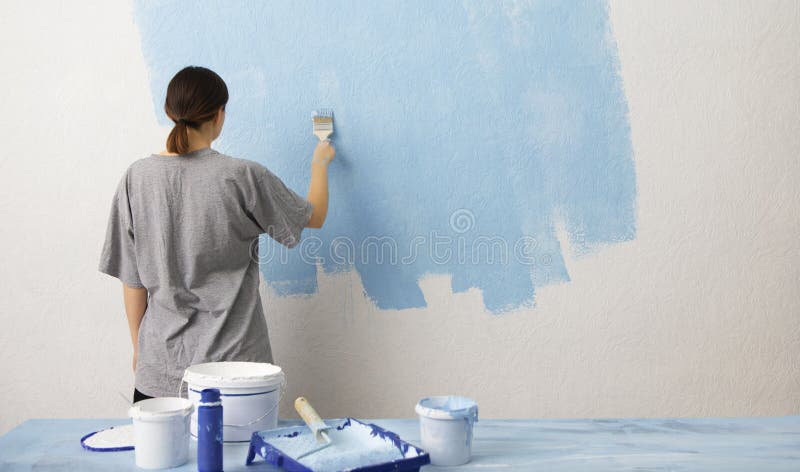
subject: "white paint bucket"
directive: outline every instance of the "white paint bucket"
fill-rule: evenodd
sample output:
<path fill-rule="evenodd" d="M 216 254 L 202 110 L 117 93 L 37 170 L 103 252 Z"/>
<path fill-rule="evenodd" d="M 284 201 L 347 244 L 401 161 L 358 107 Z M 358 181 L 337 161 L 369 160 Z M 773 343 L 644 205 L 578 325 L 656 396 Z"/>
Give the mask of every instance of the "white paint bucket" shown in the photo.
<path fill-rule="evenodd" d="M 160 469 L 176 467 L 186 463 L 189 457 L 190 435 L 189 427 L 190 417 L 194 409 L 193 403 L 188 399 L 172 397 L 159 397 L 140 401 L 134 404 L 129 410 L 129 416 L 133 419 L 135 452 L 135 462 L 137 467 L 145 469 Z"/>
<path fill-rule="evenodd" d="M 420 426 L 422 449 L 429 453 L 432 465 L 441 466 L 452 466 L 465 464 L 470 461 L 474 423 L 478 420 L 478 408 L 476 403 L 468 398 L 456 396 L 435 396 L 423 398 L 414 408 L 420 417 Z"/>
<path fill-rule="evenodd" d="M 249 442 L 253 432 L 276 428 L 278 418 L 278 407 L 285 385 L 285 377 L 280 367 L 267 363 L 241 362 L 215 362 L 193 365 L 186 369 L 183 379 L 188 385 L 188 398 L 196 404 L 200 399 L 200 392 L 206 388 L 219 388 L 223 409 L 223 442 Z M 195 412 L 191 421 L 191 434 L 196 440 L 197 434 L 197 416 Z"/>

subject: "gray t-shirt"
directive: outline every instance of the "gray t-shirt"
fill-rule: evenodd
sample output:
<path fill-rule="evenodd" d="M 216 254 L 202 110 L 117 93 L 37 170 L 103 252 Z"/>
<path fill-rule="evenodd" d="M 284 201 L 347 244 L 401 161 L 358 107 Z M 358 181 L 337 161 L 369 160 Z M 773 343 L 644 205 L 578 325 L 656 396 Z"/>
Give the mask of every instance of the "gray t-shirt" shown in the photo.
<path fill-rule="evenodd" d="M 148 305 L 139 330 L 135 387 L 143 393 L 152 396 L 176 396 L 185 368 L 193 364 L 220 361 L 273 362 L 266 323 L 258 290 L 259 276 L 257 257 L 258 235 L 267 233 L 278 242 L 289 247 L 295 246 L 312 213 L 312 204 L 285 186 L 282 181 L 262 165 L 251 161 L 229 157 L 208 147 L 177 156 L 152 155 L 133 163 L 120 181 L 113 201 L 99 271 L 120 279 L 127 286 L 147 288 Z"/>

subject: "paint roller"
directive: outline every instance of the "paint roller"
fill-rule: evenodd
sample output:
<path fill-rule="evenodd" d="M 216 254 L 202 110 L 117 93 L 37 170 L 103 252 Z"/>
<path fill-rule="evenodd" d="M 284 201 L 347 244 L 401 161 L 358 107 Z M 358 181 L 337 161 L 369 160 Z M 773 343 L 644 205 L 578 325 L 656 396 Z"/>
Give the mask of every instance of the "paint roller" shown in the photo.
<path fill-rule="evenodd" d="M 320 451 L 332 445 L 332 441 L 328 434 L 329 427 L 311 405 L 305 397 L 298 397 L 295 401 L 294 405 L 296 410 L 306 424 L 311 430 L 317 442 L 317 446 L 297 456 L 298 460 Z"/>

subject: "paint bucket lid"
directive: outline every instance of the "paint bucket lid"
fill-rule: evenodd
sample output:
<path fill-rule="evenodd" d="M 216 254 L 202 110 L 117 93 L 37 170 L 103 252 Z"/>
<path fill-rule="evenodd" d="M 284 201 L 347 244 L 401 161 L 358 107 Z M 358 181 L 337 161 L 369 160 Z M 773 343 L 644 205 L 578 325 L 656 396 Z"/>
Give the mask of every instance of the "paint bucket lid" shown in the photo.
<path fill-rule="evenodd" d="M 259 387 L 269 387 L 281 385 L 284 381 L 284 375 L 281 367 L 268 363 L 244 362 L 213 362 L 193 365 L 186 369 L 183 380 L 194 386 L 224 388 Z"/>
<path fill-rule="evenodd" d="M 132 422 L 128 424 L 113 426 L 106 429 L 90 433 L 82 437 L 80 442 L 84 449 L 91 451 L 102 452 L 114 452 L 119 451 L 134 450 L 134 434 Z"/>
<path fill-rule="evenodd" d="M 191 414 L 194 410 L 194 404 L 190 399 L 175 397 L 155 397 L 157 398 L 146 399 L 135 403 L 129 410 L 129 416 L 134 419 L 139 420 L 150 420 L 169 419 L 176 416 L 185 416 Z"/>
<path fill-rule="evenodd" d="M 433 419 L 450 420 L 468 418 L 473 421 L 477 421 L 478 413 L 478 408 L 477 403 L 473 400 L 465 397 L 457 396 L 432 396 L 421 399 L 415 408 L 416 412 L 422 416 Z"/>

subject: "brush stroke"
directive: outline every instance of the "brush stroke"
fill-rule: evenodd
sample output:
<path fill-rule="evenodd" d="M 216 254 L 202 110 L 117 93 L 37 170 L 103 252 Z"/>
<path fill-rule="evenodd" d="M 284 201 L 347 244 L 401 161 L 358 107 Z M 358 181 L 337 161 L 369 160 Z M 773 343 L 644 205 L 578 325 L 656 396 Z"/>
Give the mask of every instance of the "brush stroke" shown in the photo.
<path fill-rule="evenodd" d="M 324 229 L 304 232 L 308 253 L 316 246 L 325 272 L 357 269 L 367 295 L 381 309 L 402 309 L 427 305 L 417 279 L 428 273 L 451 274 L 453 291 L 481 288 L 486 309 L 495 313 L 533 305 L 535 287 L 570 280 L 555 229 L 562 224 L 579 256 L 635 237 L 636 184 L 627 108 L 605 2 L 425 2 L 420 0 L 399 2 L 205 2 L 189 9 L 184 1 L 135 1 L 134 14 L 149 72 L 153 101 L 161 124 L 172 125 L 162 111 L 168 80 L 185 65 L 204 65 L 225 78 L 231 93 L 225 129 L 214 147 L 224 153 L 261 162 L 301 194 L 306 189 L 313 141 L 310 113 L 321 106 L 334 109 L 337 156 L 330 169 L 331 202 Z M 317 290 L 316 267 L 296 249 L 261 265 L 266 280 L 280 295 L 311 294 Z M 399 262 L 377 261 L 378 249 L 387 236 L 393 239 Z M 352 240 L 353 255 L 342 260 L 330 256 L 333 240 Z M 438 238 L 451 238 L 451 258 L 438 257 L 430 244 Z M 504 240 L 507 260 L 489 259 L 489 246 Z M 273 241 L 261 241 L 262 254 L 280 254 Z M 413 260 L 402 263 L 422 237 L 426 241 Z M 466 248 L 459 261 L 457 243 Z M 513 254 L 515 243 L 523 257 Z"/>

